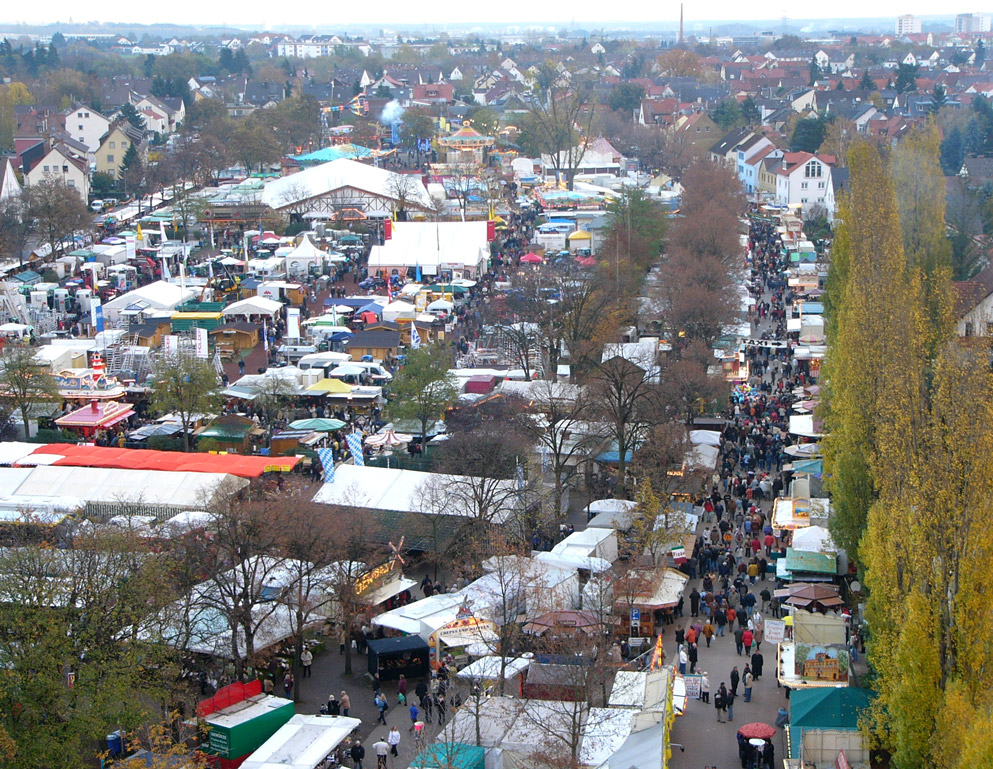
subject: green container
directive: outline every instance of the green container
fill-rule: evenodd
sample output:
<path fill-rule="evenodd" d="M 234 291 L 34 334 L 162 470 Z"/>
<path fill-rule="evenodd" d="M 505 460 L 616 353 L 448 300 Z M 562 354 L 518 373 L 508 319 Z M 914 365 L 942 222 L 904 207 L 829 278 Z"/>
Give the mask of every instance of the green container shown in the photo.
<path fill-rule="evenodd" d="M 255 697 L 209 716 L 205 719 L 210 727 L 208 735 L 208 752 L 226 759 L 238 758 L 255 751 L 296 713 L 293 701 L 271 696 Z"/>

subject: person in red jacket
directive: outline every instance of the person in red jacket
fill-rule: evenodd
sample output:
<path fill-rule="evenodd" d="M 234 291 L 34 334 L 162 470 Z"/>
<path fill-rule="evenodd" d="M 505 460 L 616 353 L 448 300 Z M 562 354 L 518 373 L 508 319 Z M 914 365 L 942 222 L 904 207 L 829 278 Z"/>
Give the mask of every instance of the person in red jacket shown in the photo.
<path fill-rule="evenodd" d="M 743 634 L 742 639 L 743 644 L 746 656 L 750 656 L 751 651 L 751 647 L 753 643 L 754 637 L 753 631 L 750 629 L 746 629 Z"/>

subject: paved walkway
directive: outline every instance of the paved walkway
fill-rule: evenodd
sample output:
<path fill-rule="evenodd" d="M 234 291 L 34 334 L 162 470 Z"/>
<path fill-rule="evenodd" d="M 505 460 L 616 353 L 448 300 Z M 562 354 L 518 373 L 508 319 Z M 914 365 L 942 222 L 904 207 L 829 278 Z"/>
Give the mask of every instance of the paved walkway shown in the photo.
<path fill-rule="evenodd" d="M 754 684 L 750 703 L 744 702 L 743 689 L 740 684 L 733 706 L 733 722 L 718 723 L 713 697 L 723 681 L 730 690 L 730 671 L 737 665 L 740 676 L 750 659 L 736 654 L 733 634 L 729 632 L 724 638 L 714 637 L 711 648 L 698 644 L 698 669 L 708 672 L 711 692 L 709 705 L 694 699 L 688 701 L 685 715 L 677 719 L 672 731 L 672 742 L 683 746 L 684 752 L 674 746 L 671 769 L 702 769 L 708 767 L 727 769 L 740 765 L 736 735 L 738 728 L 747 723 L 759 722 L 774 726 L 779 707 L 788 707 L 787 690 L 776 685 L 776 645 L 767 643 L 762 644 L 763 676 Z M 786 749 L 784 733 L 781 728 L 773 741 L 776 765 L 780 765 Z M 769 317 L 752 326 L 752 338 L 758 339 L 765 332 L 774 330 L 775 325 Z M 685 591 L 685 606 L 684 627 L 689 621 L 689 594 L 694 586 L 702 593 L 702 579 L 688 581 Z M 677 660 L 677 648 L 672 634 L 666 636 L 667 659 Z M 759 593 L 763 584 L 773 590 L 776 582 L 770 578 L 764 582 L 760 581 L 749 591 Z M 772 501 L 762 501 L 761 506 L 766 515 L 771 515 Z M 697 534 L 714 522 L 701 520 Z M 770 301 L 770 292 L 764 292 L 760 301 Z M 770 618 L 768 610 L 763 616 Z M 770 380 L 768 372 L 764 378 Z"/>

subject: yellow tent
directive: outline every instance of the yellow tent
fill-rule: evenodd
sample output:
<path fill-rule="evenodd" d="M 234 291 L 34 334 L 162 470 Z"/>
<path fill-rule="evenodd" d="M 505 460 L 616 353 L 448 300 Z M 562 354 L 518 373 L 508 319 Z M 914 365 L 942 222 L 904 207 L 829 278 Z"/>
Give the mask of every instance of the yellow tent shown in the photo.
<path fill-rule="evenodd" d="M 308 392 L 322 393 L 343 394 L 350 393 L 353 388 L 340 380 L 331 378 L 326 378 L 306 388 Z"/>
<path fill-rule="evenodd" d="M 568 238 L 570 241 L 575 240 L 591 240 L 591 236 L 590 233 L 582 230 L 577 230 L 569 235 Z"/>

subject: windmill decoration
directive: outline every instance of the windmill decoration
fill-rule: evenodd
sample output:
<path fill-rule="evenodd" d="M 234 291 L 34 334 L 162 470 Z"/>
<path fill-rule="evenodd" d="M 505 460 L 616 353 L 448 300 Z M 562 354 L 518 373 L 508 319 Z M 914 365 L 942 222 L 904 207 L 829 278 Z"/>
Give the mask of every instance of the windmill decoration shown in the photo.
<path fill-rule="evenodd" d="M 392 570 L 395 566 L 398 560 L 400 564 L 405 566 L 405 562 L 401 555 L 401 551 L 406 537 L 402 535 L 399 541 L 399 545 L 394 545 L 391 540 L 388 543 L 393 552 L 390 562 L 390 569 Z"/>

